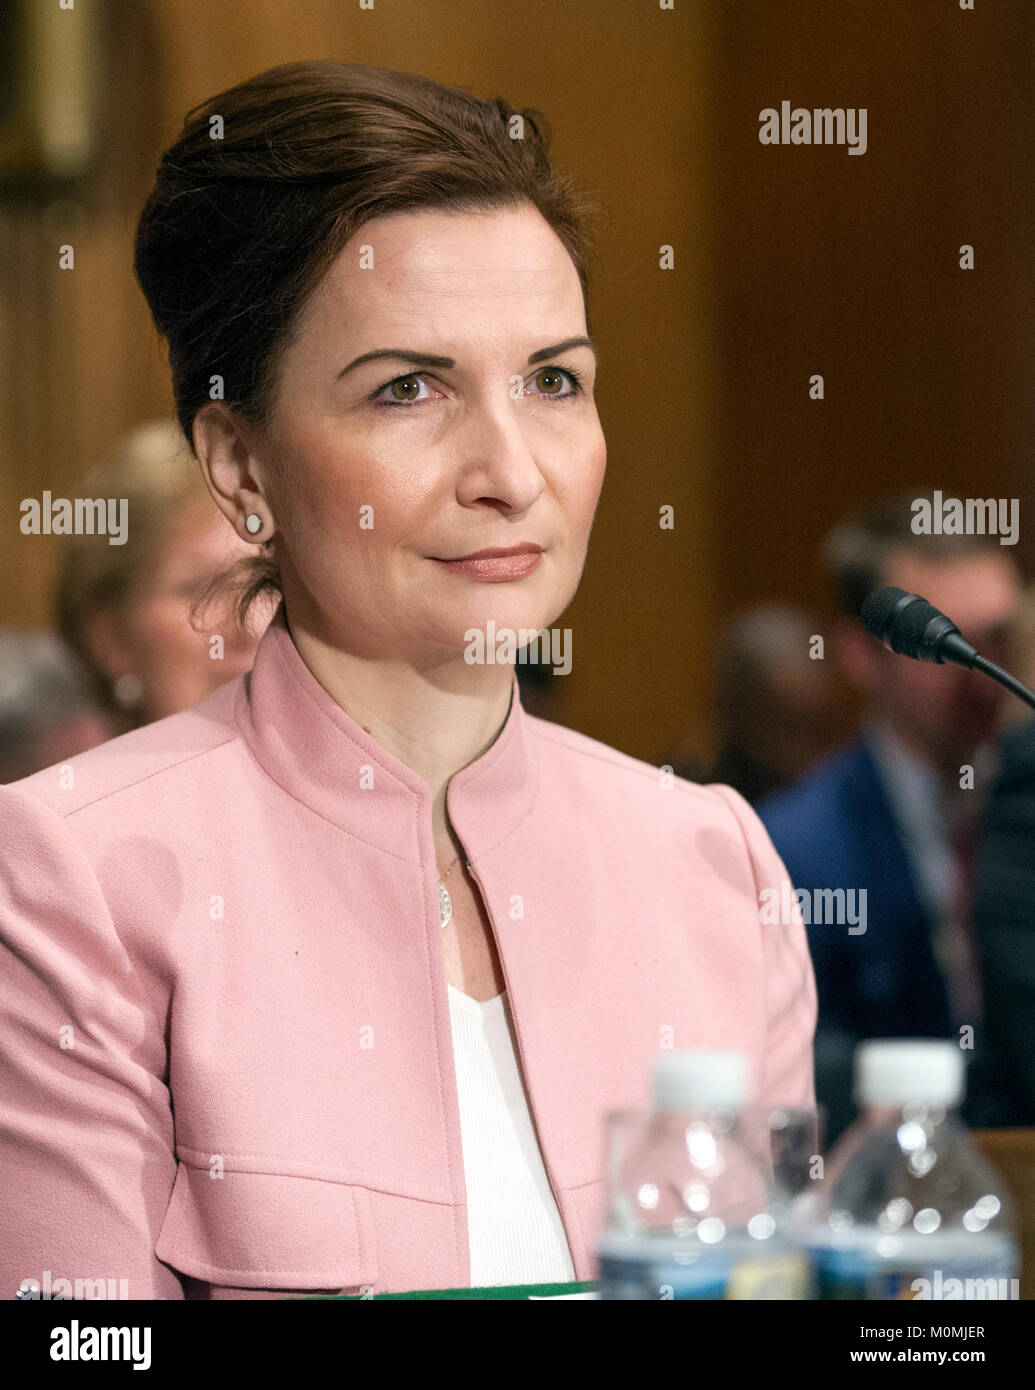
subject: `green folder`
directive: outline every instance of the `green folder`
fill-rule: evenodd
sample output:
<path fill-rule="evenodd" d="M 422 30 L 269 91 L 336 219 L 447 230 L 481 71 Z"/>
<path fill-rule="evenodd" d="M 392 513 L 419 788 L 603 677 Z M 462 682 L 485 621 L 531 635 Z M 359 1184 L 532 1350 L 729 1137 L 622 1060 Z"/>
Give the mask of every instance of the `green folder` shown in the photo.
<path fill-rule="evenodd" d="M 543 1297 L 547 1298 L 596 1291 L 596 1282 L 572 1282 L 568 1283 L 555 1283 L 433 1290 L 421 1290 L 409 1292 L 374 1294 L 372 1300 L 480 1300 L 484 1299 L 525 1300 L 531 1297 Z M 339 1296 L 319 1296 L 305 1301 L 365 1301 L 361 1296 L 343 1295 Z"/>

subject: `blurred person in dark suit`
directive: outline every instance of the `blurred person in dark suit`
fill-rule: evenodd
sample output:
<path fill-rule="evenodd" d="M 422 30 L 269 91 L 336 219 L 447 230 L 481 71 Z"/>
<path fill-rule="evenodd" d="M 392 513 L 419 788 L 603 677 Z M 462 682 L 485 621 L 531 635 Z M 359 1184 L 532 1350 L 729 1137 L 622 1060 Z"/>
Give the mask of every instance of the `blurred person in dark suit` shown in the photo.
<path fill-rule="evenodd" d="M 127 541 L 113 546 L 105 535 L 72 535 L 64 538 L 55 598 L 57 630 L 84 663 L 95 697 L 123 732 L 186 709 L 250 667 L 259 638 L 272 615 L 273 604 L 263 596 L 245 628 L 239 629 L 229 611 L 234 595 L 219 579 L 254 548 L 241 539 L 217 509 L 175 419 L 149 421 L 122 439 L 110 465 L 92 471 L 83 482 L 84 495 L 128 499 Z M 206 604 L 208 592 L 220 597 Z"/>
<path fill-rule="evenodd" d="M 1001 744 L 999 773 L 991 793 L 977 857 L 974 892 L 974 923 L 982 960 L 982 978 L 986 1002 L 986 1029 L 990 1053 L 998 1060 L 1004 1101 L 997 1124 L 1035 1126 L 1035 715 L 1018 700 L 1007 703 L 1006 731 Z M 1035 687 L 1035 584 L 1025 590 L 1018 622 L 1014 673 L 1030 687 Z"/>
<path fill-rule="evenodd" d="M 47 632 L 0 629 L 0 784 L 16 781 L 104 742 L 116 732 L 112 722 L 90 697 L 88 682 L 79 662 L 58 638 Z"/>
<path fill-rule="evenodd" d="M 716 714 L 718 754 L 713 766 L 678 754 L 668 760 L 677 775 L 693 781 L 731 785 L 752 804 L 800 779 L 832 745 L 836 705 L 827 665 L 811 656 L 810 645 L 819 625 L 803 611 L 787 605 L 767 605 L 749 609 L 733 619 L 722 632 L 717 659 Z"/>
<path fill-rule="evenodd" d="M 1011 631 L 1020 597 L 1020 579 L 1010 551 L 993 535 L 917 534 L 913 529 L 915 494 L 881 504 L 829 536 L 823 556 L 837 586 L 842 617 L 835 633 L 839 664 L 867 702 L 861 738 L 824 761 L 796 786 L 760 803 L 758 809 L 796 888 L 815 896 L 825 890 L 865 891 L 866 919 L 850 933 L 845 923 L 813 922 L 808 931 L 820 999 L 815 1056 L 817 1097 L 827 1108 L 830 1143 L 851 1119 L 851 1054 L 859 1040 L 887 1036 L 961 1037 L 971 1065 L 966 1112 L 972 1124 L 995 1124 L 1004 1107 L 986 1034 L 970 903 L 974 851 L 984 798 L 995 770 L 992 740 L 1004 692 L 986 677 L 955 666 L 929 664 L 893 654 L 864 631 L 856 619 L 869 592 L 889 584 L 920 595 L 948 614 L 985 656 L 1009 665 Z"/>

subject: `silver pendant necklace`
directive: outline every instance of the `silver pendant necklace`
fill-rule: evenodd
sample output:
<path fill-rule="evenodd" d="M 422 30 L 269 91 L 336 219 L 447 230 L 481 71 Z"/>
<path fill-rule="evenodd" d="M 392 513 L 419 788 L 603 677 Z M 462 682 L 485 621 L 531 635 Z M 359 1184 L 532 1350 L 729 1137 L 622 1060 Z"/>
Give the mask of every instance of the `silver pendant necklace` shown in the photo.
<path fill-rule="evenodd" d="M 452 905 L 450 896 L 444 885 L 446 879 L 458 861 L 459 856 L 457 856 L 439 881 L 438 888 L 440 915 L 440 924 L 442 928 L 446 928 L 452 917 Z"/>

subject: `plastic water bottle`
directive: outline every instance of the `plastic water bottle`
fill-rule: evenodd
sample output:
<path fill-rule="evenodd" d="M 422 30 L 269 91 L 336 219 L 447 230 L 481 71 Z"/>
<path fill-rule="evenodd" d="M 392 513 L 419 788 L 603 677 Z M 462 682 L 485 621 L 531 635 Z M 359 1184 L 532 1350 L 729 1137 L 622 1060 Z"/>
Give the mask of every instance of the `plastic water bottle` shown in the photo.
<path fill-rule="evenodd" d="M 769 1157 L 745 1123 L 746 1059 L 736 1053 L 695 1051 L 657 1054 L 653 1071 L 653 1107 L 651 1113 L 617 1112 L 613 1115 L 608 1178 L 609 1226 L 597 1243 L 599 1290 L 601 1299 L 782 1299 L 807 1297 L 808 1265 L 804 1253 L 785 1237 L 781 1203 L 771 1203 L 772 1177 Z"/>
<path fill-rule="evenodd" d="M 842 1137 L 829 1161 L 827 1174 L 817 1193 L 796 1203 L 793 1221 L 810 1253 L 814 1298 L 870 1300 L 1018 1298 L 1019 1251 L 1014 1238 L 1012 1208 L 996 1172 L 971 1141 L 956 1112 L 964 1093 L 964 1057 L 954 1042 L 899 1040 L 863 1043 L 855 1053 L 855 1100 L 866 1111 Z"/>

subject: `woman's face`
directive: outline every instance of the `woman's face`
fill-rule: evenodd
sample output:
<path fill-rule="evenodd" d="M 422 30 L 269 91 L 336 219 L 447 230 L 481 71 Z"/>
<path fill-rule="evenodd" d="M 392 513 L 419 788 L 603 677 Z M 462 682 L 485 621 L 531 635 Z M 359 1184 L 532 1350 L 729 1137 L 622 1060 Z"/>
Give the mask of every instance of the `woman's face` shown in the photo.
<path fill-rule="evenodd" d="M 560 240 L 535 209 L 483 214 L 424 211 L 368 221 L 343 249 L 306 307 L 296 340 L 286 351 L 271 434 L 252 461 L 273 516 L 289 617 L 303 620 L 325 640 L 363 656 L 433 665 L 461 654 L 470 628 L 546 628 L 564 611 L 578 586 L 605 468 L 606 448 L 593 396 L 596 362 L 590 345 L 559 346 L 587 334 L 580 279 Z M 486 565 L 465 570 L 442 564 L 487 548 L 509 548 L 526 543 L 543 548 L 535 568 L 500 574 Z"/>

